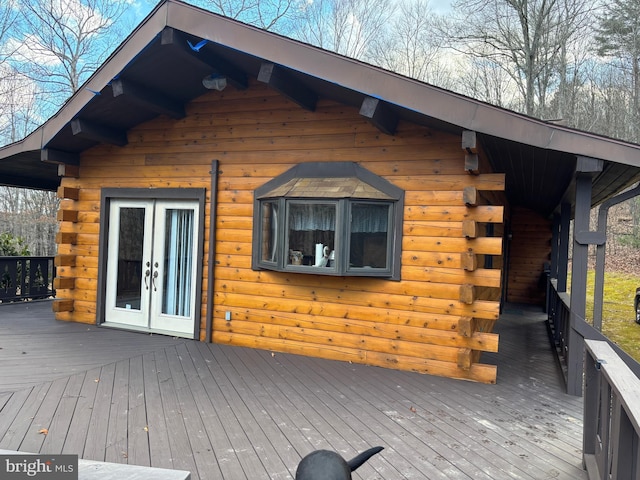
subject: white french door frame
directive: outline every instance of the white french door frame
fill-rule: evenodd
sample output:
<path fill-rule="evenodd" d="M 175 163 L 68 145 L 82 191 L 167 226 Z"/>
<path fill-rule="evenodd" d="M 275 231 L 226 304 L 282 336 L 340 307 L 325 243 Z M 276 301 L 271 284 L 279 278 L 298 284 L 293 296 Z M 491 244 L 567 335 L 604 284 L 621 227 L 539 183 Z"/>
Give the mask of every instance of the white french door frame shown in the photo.
<path fill-rule="evenodd" d="M 97 303 L 97 324 L 104 326 L 194 338 L 199 337 L 202 289 L 205 189 L 127 189 L 109 188 L 102 191 L 100 240 Z M 142 237 L 134 249 L 138 258 L 134 269 L 141 292 L 129 297 L 129 292 L 115 294 L 121 262 L 114 263 L 114 247 L 119 243 L 120 213 L 122 208 L 134 211 L 133 220 L 145 223 L 138 228 Z M 188 291 L 188 298 L 183 294 Z"/>

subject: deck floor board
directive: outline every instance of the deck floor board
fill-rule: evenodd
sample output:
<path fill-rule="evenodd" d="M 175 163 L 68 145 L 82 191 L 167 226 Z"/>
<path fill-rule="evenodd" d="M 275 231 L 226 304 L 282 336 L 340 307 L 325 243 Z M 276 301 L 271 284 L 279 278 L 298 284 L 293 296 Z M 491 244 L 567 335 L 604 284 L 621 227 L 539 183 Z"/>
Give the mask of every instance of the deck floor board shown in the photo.
<path fill-rule="evenodd" d="M 212 473 L 219 468 L 213 454 L 213 449 L 200 414 L 181 414 L 184 421 L 185 434 L 188 440 L 189 447 L 198 472 L 202 471 Z M 169 369 L 174 383 L 176 398 L 179 412 L 189 412 L 200 413 L 194 398 L 193 393 L 189 387 L 180 354 L 176 347 L 166 350 Z M 179 451 L 178 456 L 185 456 L 185 453 Z"/>
<path fill-rule="evenodd" d="M 6 438 L 13 423 L 31 392 L 32 388 L 26 388 L 17 392 L 10 392 L 4 393 L 5 397 L 5 402 L 0 408 L 0 443 L 6 441 Z"/>
<path fill-rule="evenodd" d="M 162 468 L 173 468 L 171 452 L 169 440 L 170 433 L 167 427 L 167 421 L 165 417 L 165 413 L 160 391 L 159 378 L 154 353 L 146 353 L 143 357 L 144 384 L 146 404 L 147 420 L 147 424 L 144 429 L 148 436 L 151 466 Z"/>
<path fill-rule="evenodd" d="M 51 385 L 50 381 L 35 386 L 31 389 L 29 394 L 14 418 L 6 433 L 0 442 L 0 448 L 10 450 L 18 450 L 25 439 L 29 434 L 34 432 L 31 429 L 33 419 L 45 398 Z"/>
<path fill-rule="evenodd" d="M 128 428 L 129 402 L 129 359 L 120 361 L 115 364 L 115 372 L 111 398 L 110 413 L 107 424 L 105 452 L 105 461 L 116 463 L 127 463 L 128 455 Z"/>
<path fill-rule="evenodd" d="M 221 476 L 216 478 L 242 478 L 246 476 L 236 453 L 232 447 L 229 438 L 219 415 L 220 396 L 211 397 L 205 388 L 205 384 L 215 382 L 212 376 L 208 375 L 208 370 L 204 364 L 204 360 L 194 341 L 184 345 L 181 357 L 183 362 L 187 363 L 185 370 L 190 372 L 186 377 L 197 408 L 200 413 L 204 428 L 210 440 L 212 453 L 216 461 L 214 472 Z"/>
<path fill-rule="evenodd" d="M 30 421 L 29 427 L 20 445 L 26 451 L 40 451 L 42 447 L 54 418 L 56 418 L 56 412 L 60 403 L 70 378 L 62 378 L 52 381 L 41 403 L 36 403 L 33 408 L 38 410 Z"/>
<path fill-rule="evenodd" d="M 130 358 L 129 369 L 128 412 L 127 421 L 127 463 L 135 465 L 150 466 L 149 442 L 146 403 L 147 398 L 144 386 L 143 360 L 141 356 Z"/>
<path fill-rule="evenodd" d="M 115 366 L 115 362 L 104 366 L 101 370 L 99 377 L 93 380 L 97 386 L 95 396 L 95 400 L 92 408 L 91 413 L 84 450 L 84 458 L 99 461 L 105 461 L 105 456 L 107 444 L 107 437 L 108 427 L 110 420 L 116 413 L 111 410 L 112 402 L 112 396 L 114 392 Z"/>
<path fill-rule="evenodd" d="M 86 373 L 76 374 L 69 377 L 60 401 L 48 427 L 48 433 L 40 450 L 44 452 L 49 452 L 57 454 L 61 453 L 70 430 L 70 426 L 75 414 L 81 391 Z"/>
<path fill-rule="evenodd" d="M 163 410 L 166 421 L 166 427 L 169 434 L 169 439 L 170 457 L 173 469 L 185 470 L 193 472 L 197 472 L 196 463 L 194 457 L 194 451 L 192 450 L 185 420 L 188 419 L 193 412 L 182 411 L 178 398 L 177 390 L 171 373 L 167 356 L 172 347 L 167 349 L 160 351 L 154 353 L 156 361 L 157 372 L 159 380 L 159 387 Z"/>
<path fill-rule="evenodd" d="M 242 479 L 292 479 L 300 458 L 318 448 L 332 449 L 349 459 L 370 446 L 381 445 L 386 448 L 354 473 L 354 479 L 576 479 L 587 479 L 581 461 L 582 399 L 564 394 L 559 371 L 551 352 L 542 313 L 512 305 L 495 326 L 500 334 L 500 353 L 484 353 L 483 362 L 498 365 L 498 384 L 488 385 L 347 363 L 200 342 L 55 321 L 48 302 L 33 302 L 0 306 L 0 448 L 53 454 L 74 453 L 82 458 L 192 471 L 193 480 Z"/>
<path fill-rule="evenodd" d="M 65 441 L 61 452 L 55 451 L 48 451 L 42 453 L 63 454 L 77 454 L 82 458 L 91 459 L 85 453 L 85 447 L 92 413 L 94 409 L 94 405 L 97 392 L 98 381 L 101 374 L 101 368 L 94 368 L 86 372 L 84 376 L 81 388 Z"/>

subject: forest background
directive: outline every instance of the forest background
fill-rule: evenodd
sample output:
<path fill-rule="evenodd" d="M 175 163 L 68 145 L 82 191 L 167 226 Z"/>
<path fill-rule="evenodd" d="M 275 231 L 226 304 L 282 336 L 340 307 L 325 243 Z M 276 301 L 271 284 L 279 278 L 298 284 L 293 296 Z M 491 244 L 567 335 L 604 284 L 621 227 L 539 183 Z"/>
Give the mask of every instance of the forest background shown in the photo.
<path fill-rule="evenodd" d="M 636 143 L 640 142 L 640 2 L 636 0 L 452 0 L 368 0 L 200 0 L 187 3 L 357 59 L 489 103 L 547 121 Z M 53 115 L 156 5 L 153 0 L 0 0 L 0 145 L 7 145 L 23 138 Z M 0 255 L 11 247 L 35 255 L 55 255 L 56 193 L 0 186 Z M 610 214 L 607 269 L 640 276 L 640 203 L 635 198 L 619 206 Z"/>

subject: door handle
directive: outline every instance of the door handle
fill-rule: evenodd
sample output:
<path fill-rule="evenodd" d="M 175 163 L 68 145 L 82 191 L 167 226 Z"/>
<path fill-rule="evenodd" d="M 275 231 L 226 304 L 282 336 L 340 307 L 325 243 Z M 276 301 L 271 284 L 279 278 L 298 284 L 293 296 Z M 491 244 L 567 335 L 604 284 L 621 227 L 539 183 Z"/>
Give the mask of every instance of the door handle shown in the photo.
<path fill-rule="evenodd" d="M 148 279 L 148 278 L 150 275 L 150 271 L 149 266 L 150 268 L 150 262 L 146 262 L 147 269 L 145 272 L 144 281 L 146 290 L 149 290 Z"/>
<path fill-rule="evenodd" d="M 157 270 L 155 270 L 152 277 L 153 290 L 156 291 L 158 291 L 157 290 L 156 286 L 155 281 L 158 276 L 158 274 Z"/>

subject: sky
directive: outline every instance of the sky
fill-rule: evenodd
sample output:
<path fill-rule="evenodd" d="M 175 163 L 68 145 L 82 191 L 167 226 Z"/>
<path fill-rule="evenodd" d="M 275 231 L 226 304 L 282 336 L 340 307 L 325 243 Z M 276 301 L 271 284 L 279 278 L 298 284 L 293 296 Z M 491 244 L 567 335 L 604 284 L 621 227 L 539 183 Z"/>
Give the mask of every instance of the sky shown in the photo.
<path fill-rule="evenodd" d="M 129 5 L 130 3 L 129 11 L 126 17 L 127 21 L 131 23 L 131 28 L 137 26 L 151 11 L 159 2 L 156 0 L 128 0 Z M 438 14 L 445 14 L 451 11 L 451 5 L 454 0 L 429 0 L 430 5 L 434 12 Z M 190 0 L 184 0 L 188 2 Z"/>
<path fill-rule="evenodd" d="M 451 9 L 452 0 L 430 0 L 430 2 L 431 6 L 435 13 L 441 14 L 448 13 Z"/>

